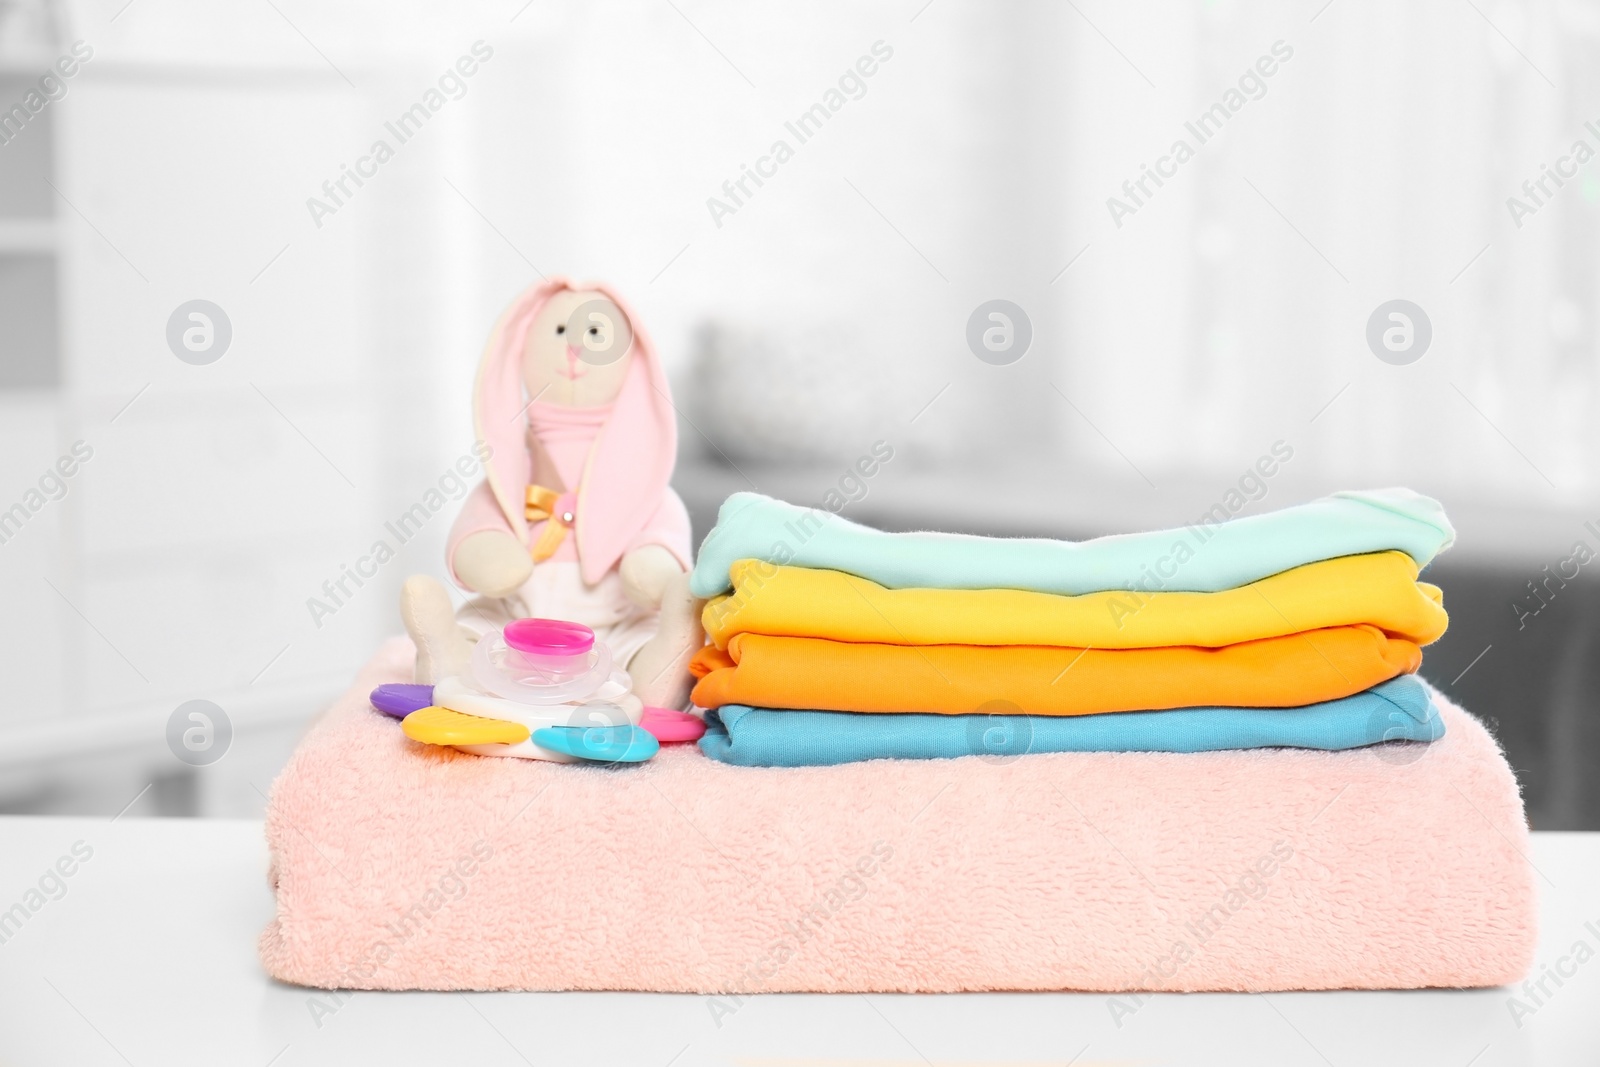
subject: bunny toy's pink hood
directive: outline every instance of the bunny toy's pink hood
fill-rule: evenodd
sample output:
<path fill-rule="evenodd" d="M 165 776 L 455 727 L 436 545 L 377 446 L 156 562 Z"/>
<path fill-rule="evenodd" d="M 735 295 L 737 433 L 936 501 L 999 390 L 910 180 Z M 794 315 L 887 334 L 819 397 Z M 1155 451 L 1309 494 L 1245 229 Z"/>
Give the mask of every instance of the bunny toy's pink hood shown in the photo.
<path fill-rule="evenodd" d="M 677 446 L 676 421 L 667 379 L 654 348 L 638 317 L 620 295 L 603 283 L 579 283 L 553 276 L 526 289 L 499 318 L 481 359 L 474 389 L 474 421 L 477 437 L 492 449 L 485 464 L 488 484 L 512 531 L 526 544 L 530 537 L 524 509 L 531 468 L 522 365 L 528 330 L 537 313 L 554 294 L 563 290 L 594 290 L 610 298 L 630 320 L 634 338 L 630 364 L 611 413 L 598 434 L 578 487 L 575 528 L 583 581 L 593 585 L 632 547 L 644 540 L 660 540 L 686 563 L 690 551 L 685 528 L 681 547 L 675 538 L 644 538 L 663 511 L 682 512 L 675 496 L 665 509 Z"/>

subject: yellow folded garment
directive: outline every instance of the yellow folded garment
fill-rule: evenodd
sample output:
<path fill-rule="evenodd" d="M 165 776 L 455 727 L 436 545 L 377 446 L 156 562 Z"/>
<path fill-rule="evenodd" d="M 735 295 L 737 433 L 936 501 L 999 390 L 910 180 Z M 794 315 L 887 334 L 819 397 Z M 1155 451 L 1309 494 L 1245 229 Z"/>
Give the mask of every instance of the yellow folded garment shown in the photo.
<path fill-rule="evenodd" d="M 772 708 L 964 714 L 1003 708 L 1029 714 L 1066 715 L 1203 706 L 1290 707 L 1346 697 L 1419 667 L 1422 653 L 1413 641 L 1389 637 L 1373 626 L 1344 626 L 1244 642 L 1213 649 L 1189 646 L 1116 650 L 1032 646 L 904 645 L 841 642 L 812 638 L 737 634 L 723 651 L 709 645 L 697 652 L 689 667 L 699 679 L 692 698 L 702 708 L 738 704 Z"/>
<path fill-rule="evenodd" d="M 1240 587 L 1215 593 L 1115 591 L 1072 596 L 1008 589 L 964 590 L 921 588 L 889 589 L 871 581 L 837 571 L 780 566 L 752 559 L 738 560 L 729 569 L 735 592 L 712 599 L 702 612 L 705 627 L 716 647 L 725 648 L 734 634 L 750 633 L 900 645 L 1043 645 L 1119 649 L 1188 645 L 1214 647 L 1327 627 L 1365 624 L 1423 646 L 1442 636 L 1448 622 L 1438 587 L 1417 581 L 1418 565 L 1401 551 L 1338 557 L 1301 566 Z"/>

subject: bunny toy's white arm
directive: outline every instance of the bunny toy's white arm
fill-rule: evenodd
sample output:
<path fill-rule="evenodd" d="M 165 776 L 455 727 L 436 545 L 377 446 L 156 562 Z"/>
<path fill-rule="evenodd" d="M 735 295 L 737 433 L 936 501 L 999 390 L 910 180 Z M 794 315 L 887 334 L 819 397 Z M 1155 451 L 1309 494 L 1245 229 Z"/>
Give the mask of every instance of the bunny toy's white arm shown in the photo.
<path fill-rule="evenodd" d="M 624 590 L 630 599 L 642 608 L 660 608 L 670 580 L 685 573 L 685 569 L 671 551 L 659 544 L 646 544 L 631 550 L 622 557 L 619 568 Z"/>
<path fill-rule="evenodd" d="M 465 536 L 456 547 L 452 559 L 455 572 L 463 584 L 473 591 L 489 597 L 503 597 L 511 595 L 525 583 L 532 573 L 533 563 L 527 548 L 511 533 L 497 530 L 481 530 Z"/>

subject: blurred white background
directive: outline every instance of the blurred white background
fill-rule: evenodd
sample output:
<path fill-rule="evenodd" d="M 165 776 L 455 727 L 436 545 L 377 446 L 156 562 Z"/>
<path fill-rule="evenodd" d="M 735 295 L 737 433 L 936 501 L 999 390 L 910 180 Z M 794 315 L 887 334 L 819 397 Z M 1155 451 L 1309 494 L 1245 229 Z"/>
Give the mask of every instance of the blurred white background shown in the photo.
<path fill-rule="evenodd" d="M 703 536 L 723 494 L 745 487 L 813 504 L 878 440 L 896 455 L 845 514 L 875 524 L 1080 536 L 1193 520 L 1279 440 L 1294 450 L 1253 511 L 1344 488 L 1404 483 L 1446 501 L 1462 539 L 1430 576 L 1445 587 L 1453 631 L 1429 653 L 1423 672 L 1492 723 L 1522 776 L 1536 828 L 1600 828 L 1600 728 L 1593 714 L 1600 606 L 1587 574 L 1565 584 L 1535 616 L 1513 606 L 1581 541 L 1600 553 L 1600 516 L 1595 245 L 1600 162 L 1574 159 L 1575 141 L 1600 151 L 1600 8 L 1563 2 L 985 3 L 944 0 L 787 6 L 686 1 L 423 4 L 113 0 L 0 4 L 0 108 L 15 106 L 0 154 L 0 511 L 23 503 L 26 519 L 0 529 L 0 811 L 253 815 L 303 727 L 397 625 L 396 592 L 409 572 L 442 573 L 443 513 L 320 627 L 307 607 L 471 446 L 468 385 L 482 343 L 501 308 L 539 273 L 607 278 L 631 297 L 668 363 L 684 418 L 678 482 Z M 225 759 L 197 770 L 174 759 L 163 732 L 174 707 L 194 698 L 222 706 L 235 732 Z M 1434 336 L 1422 359 L 1399 367 L 1378 360 L 1365 339 L 1373 309 L 1400 297 L 1425 309 Z M 993 367 L 967 348 L 967 318 L 994 297 L 1025 309 L 1034 339 L 1020 362 Z M 196 298 L 222 308 L 233 335 L 220 360 L 190 366 L 167 346 L 168 318 Z M 725 191 L 781 139 L 794 153 L 735 203 Z M 1182 138 L 1196 150 L 1160 187 L 1124 192 Z M 1203 144 L 1185 128 L 1232 92 L 1241 103 Z M 788 127 L 833 91 L 841 104 L 803 144 Z M 403 144 L 389 127 L 433 89 L 438 107 Z M 93 455 L 61 483 L 39 479 L 80 440 Z M 323 187 L 359 165 L 370 174 L 334 202 Z M 79 41 L 75 71 L 27 101 Z M 361 164 L 381 139 L 393 158 Z M 1272 76 L 1240 79 L 1271 55 Z"/>

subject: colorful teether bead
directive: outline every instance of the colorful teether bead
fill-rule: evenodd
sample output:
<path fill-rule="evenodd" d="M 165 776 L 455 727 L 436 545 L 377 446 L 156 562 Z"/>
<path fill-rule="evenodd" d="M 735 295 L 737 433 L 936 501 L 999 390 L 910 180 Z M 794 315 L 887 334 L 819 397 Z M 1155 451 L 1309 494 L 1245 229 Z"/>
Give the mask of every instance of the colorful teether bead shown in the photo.
<path fill-rule="evenodd" d="M 682 711 L 646 705 L 639 726 L 650 733 L 661 743 L 696 741 L 705 733 L 705 724 L 699 717 Z"/>
<path fill-rule="evenodd" d="M 567 755 L 596 762 L 619 763 L 641 762 L 649 759 L 660 749 L 657 739 L 647 731 L 635 726 L 600 727 L 580 727 L 562 726 L 541 728 L 533 732 L 532 738 L 535 745 Z"/>
<path fill-rule="evenodd" d="M 391 683 L 381 685 L 373 690 L 369 699 L 375 709 L 387 715 L 401 719 L 412 712 L 433 704 L 433 689 L 432 685 Z"/>
<path fill-rule="evenodd" d="M 402 720 L 402 728 L 406 736 L 421 743 L 444 746 L 490 744 L 517 744 L 528 739 L 530 733 L 528 727 L 523 724 L 465 714 L 435 706 L 430 706 L 411 712 Z"/>

